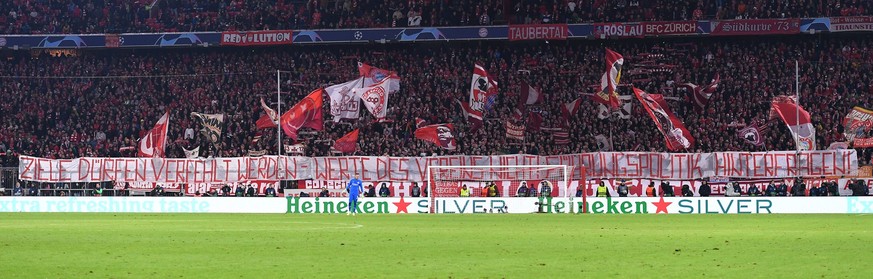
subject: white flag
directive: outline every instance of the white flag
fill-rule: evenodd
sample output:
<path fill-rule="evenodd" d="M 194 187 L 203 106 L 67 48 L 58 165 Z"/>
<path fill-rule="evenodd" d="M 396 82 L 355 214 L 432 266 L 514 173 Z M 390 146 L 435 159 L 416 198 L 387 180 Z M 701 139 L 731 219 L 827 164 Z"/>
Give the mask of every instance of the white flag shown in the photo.
<path fill-rule="evenodd" d="M 190 150 L 184 148 L 184 147 L 182 148 L 185 154 L 186 158 L 195 158 L 199 157 L 199 148 L 200 148 L 199 146 Z"/>
<path fill-rule="evenodd" d="M 354 89 L 354 93 L 363 103 L 366 108 L 380 121 L 386 117 L 388 104 L 389 93 L 394 90 L 392 86 L 396 84 L 393 78 L 388 78 L 370 87 Z"/>
<path fill-rule="evenodd" d="M 338 122 L 342 119 L 358 119 L 360 115 L 360 111 L 359 107 L 360 103 L 360 96 L 354 94 L 354 89 L 363 88 L 364 78 L 362 77 L 357 79 L 325 88 L 326 91 L 330 98 L 330 111 L 334 122 Z"/>

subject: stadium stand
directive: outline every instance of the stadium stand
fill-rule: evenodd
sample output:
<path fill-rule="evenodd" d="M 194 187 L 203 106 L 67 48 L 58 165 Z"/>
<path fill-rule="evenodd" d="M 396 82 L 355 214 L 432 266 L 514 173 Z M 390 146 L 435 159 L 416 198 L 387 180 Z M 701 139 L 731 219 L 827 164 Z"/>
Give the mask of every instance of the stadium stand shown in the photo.
<path fill-rule="evenodd" d="M 69 34 L 251 30 L 364 28 L 417 26 L 470 26 L 498 24 L 616 22 L 713 19 L 740 19 L 870 15 L 873 10 L 873 2 L 859 0 L 792 1 L 682 0 L 620 0 L 614 1 L 592 0 L 569 0 L 405 1 L 358 0 L 314 1 L 219 0 L 215 1 L 170 0 L 145 1 L 97 0 L 62 1 L 57 0 L 12 0 L 0 2 L 0 34 Z"/>
<path fill-rule="evenodd" d="M 871 107 L 870 64 L 873 40 L 868 36 L 814 36 L 756 37 L 700 40 L 696 39 L 587 41 L 509 43 L 503 42 L 434 43 L 415 45 L 370 45 L 353 48 L 334 46 L 239 49 L 186 49 L 81 51 L 55 57 L 43 52 L 2 51 L 6 66 L 1 68 L 0 99 L 0 150 L 4 150 L 3 166 L 15 166 L 17 154 L 56 158 L 72 158 L 84 156 L 135 156 L 136 141 L 154 125 L 165 109 L 172 112 L 169 133 L 168 157 L 184 157 L 181 147 L 208 146 L 197 133 L 193 139 L 183 137 L 186 129 L 200 129 L 190 118 L 190 112 L 223 113 L 227 116 L 219 151 L 204 154 L 217 156 L 244 156 L 254 150 L 276 155 L 276 129 L 258 131 L 254 124 L 263 112 L 258 99 L 275 100 L 276 68 L 293 70 L 283 78 L 283 111 L 313 89 L 350 80 L 357 76 L 357 61 L 400 72 L 403 88 L 389 98 L 388 123 L 375 123 L 365 110 L 358 122 L 331 123 L 328 103 L 325 107 L 325 132 L 303 134 L 309 157 L 330 155 L 331 142 L 356 127 L 362 128 L 357 155 L 506 154 L 523 153 L 548 155 L 599 150 L 596 135 L 611 136 L 612 151 L 667 151 L 662 136 L 637 102 L 629 119 L 599 119 L 597 105 L 584 95 L 593 93 L 603 72 L 603 49 L 605 45 L 626 55 L 624 82 L 669 97 L 672 110 L 682 119 L 698 142 L 693 152 L 791 150 L 795 145 L 783 123 L 771 124 L 762 147 L 750 145 L 736 135 L 739 126 L 768 119 L 769 101 L 775 95 L 794 93 L 794 58 L 800 59 L 802 102 L 811 113 L 818 132 L 818 150 L 842 138 L 841 118 L 854 106 Z M 512 116 L 523 80 L 540 89 L 546 97 L 543 103 L 530 108 L 543 116 L 542 128 L 559 127 L 560 106 L 581 96 L 584 103 L 569 125 L 570 144 L 556 144 L 548 128 L 529 132 L 525 142 L 506 139 L 504 125 Z M 471 134 L 457 101 L 468 99 L 470 73 L 474 62 L 486 66 L 502 86 L 495 110 L 487 114 L 484 128 Z M 448 122 L 457 124 L 459 150 L 449 152 L 412 137 L 416 116 L 433 123 Z M 676 85 L 683 82 L 706 83 L 717 72 L 722 78 L 720 88 L 704 111 L 696 111 Z M 871 150 L 859 149 L 859 162 L 870 163 Z M 620 95 L 632 95 L 629 86 L 619 86 Z"/>

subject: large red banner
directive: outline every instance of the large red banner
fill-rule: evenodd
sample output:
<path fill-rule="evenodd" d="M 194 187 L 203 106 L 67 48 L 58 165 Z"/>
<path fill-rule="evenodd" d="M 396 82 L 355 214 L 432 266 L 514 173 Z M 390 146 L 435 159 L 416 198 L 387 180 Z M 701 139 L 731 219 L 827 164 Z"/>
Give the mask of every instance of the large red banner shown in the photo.
<path fill-rule="evenodd" d="M 711 35 L 755 35 L 778 34 L 796 34 L 800 32 L 800 19 L 743 19 L 739 20 L 711 21 Z"/>
<path fill-rule="evenodd" d="M 293 39 L 293 34 L 292 30 L 272 30 L 268 31 L 259 31 L 237 32 L 222 32 L 221 41 L 221 45 L 238 46 L 270 45 L 292 44 Z"/>
<path fill-rule="evenodd" d="M 696 21 L 679 21 L 677 22 L 647 22 L 643 24 L 644 28 L 644 35 L 689 35 L 698 34 L 698 25 Z"/>
<path fill-rule="evenodd" d="M 533 25 L 510 25 L 509 30 L 508 37 L 510 41 L 523 40 L 566 40 L 568 35 L 568 28 L 567 24 L 537 24 Z"/>
<path fill-rule="evenodd" d="M 275 156 L 195 159 L 167 158 L 99 158 L 49 159 L 25 156 L 19 157 L 19 178 L 28 181 L 53 182 L 96 182 L 101 181 L 183 183 L 227 183 L 257 181 L 302 180 L 312 179 L 325 181 L 346 180 L 357 177 L 364 181 L 425 182 L 429 166 L 505 166 L 528 165 L 570 165 L 570 178 L 581 179 L 583 166 L 588 178 L 644 178 L 668 180 L 696 179 L 716 176 L 746 178 L 765 178 L 807 176 L 856 176 L 858 169 L 857 155 L 854 149 L 847 150 L 747 152 L 689 153 L 603 152 L 545 156 L 529 155 L 476 156 L 404 157 L 369 156 L 321 157 Z M 518 179 L 524 172 L 469 172 L 460 178 L 474 181 L 487 180 L 501 181 Z"/>
<path fill-rule="evenodd" d="M 830 18 L 831 23 L 830 28 L 830 32 L 841 32 L 864 31 L 873 31 L 873 17 L 867 16 L 857 16 L 855 17 L 836 17 Z"/>

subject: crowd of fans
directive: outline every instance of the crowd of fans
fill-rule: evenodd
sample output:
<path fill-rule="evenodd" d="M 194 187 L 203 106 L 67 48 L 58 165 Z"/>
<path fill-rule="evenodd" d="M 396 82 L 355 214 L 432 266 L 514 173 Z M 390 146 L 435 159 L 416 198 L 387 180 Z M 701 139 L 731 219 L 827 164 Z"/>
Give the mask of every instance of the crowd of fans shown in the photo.
<path fill-rule="evenodd" d="M 166 32 L 325 28 L 363 28 L 417 26 L 470 26 L 515 23 L 567 23 L 754 18 L 775 18 L 870 15 L 873 8 L 873 2 L 862 0 L 612 0 L 414 0 L 338 0 L 334 1 L 300 0 L 226 0 L 206 1 L 184 0 L 9 0 L 0 2 L 0 33 L 15 34 Z"/>
<path fill-rule="evenodd" d="M 817 149 L 826 149 L 832 142 L 843 141 L 841 120 L 853 106 L 873 107 L 871 76 L 873 37 L 840 35 L 767 38 L 695 39 L 598 41 L 570 41 L 559 43 L 521 43 L 485 42 L 420 44 L 413 48 L 407 45 L 333 46 L 243 49 L 187 49 L 84 51 L 61 57 L 17 51 L 2 52 L 5 67 L 0 68 L 0 151 L 4 166 L 16 166 L 17 154 L 55 158 L 136 156 L 137 142 L 167 110 L 170 114 L 167 157 L 185 157 L 182 148 L 201 147 L 201 156 L 230 157 L 255 153 L 278 154 L 277 129 L 256 130 L 255 123 L 262 113 L 260 97 L 276 106 L 276 68 L 290 71 L 282 75 L 283 111 L 316 88 L 357 78 L 357 61 L 400 73 L 402 90 L 389 96 L 388 123 L 377 123 L 363 107 L 360 121 L 331 122 L 329 99 L 325 96 L 325 131 L 317 132 L 304 129 L 300 136 L 308 156 L 339 155 L 330 151 L 333 141 L 355 128 L 362 129 L 356 155 L 410 156 L 456 154 L 479 155 L 524 153 L 546 155 L 606 150 L 667 152 L 663 137 L 637 101 L 632 99 L 631 119 L 598 118 L 598 105 L 587 96 L 597 89 L 604 66 L 604 47 L 610 47 L 626 57 L 620 95 L 631 95 L 630 84 L 652 93 L 664 93 L 674 113 L 686 124 L 697 144 L 686 152 L 793 150 L 796 146 L 782 121 L 770 123 L 763 147 L 752 146 L 736 135 L 737 130 L 754 122 L 766 123 L 772 97 L 795 93 L 794 60 L 800 61 L 801 104 L 812 114 L 817 133 Z M 472 132 L 456 100 L 468 100 L 473 63 L 483 65 L 500 84 L 500 94 L 482 129 Z M 539 88 L 545 97 L 544 102 L 527 107 L 543 116 L 541 129 L 528 131 L 524 141 L 505 138 L 504 122 L 516 120 L 513 113 L 523 81 Z M 418 116 L 431 123 L 454 123 L 459 148 L 451 152 L 413 137 Z M 676 85 L 685 82 L 706 84 L 717 72 L 721 77 L 719 88 L 704 111 L 697 111 Z M 201 128 L 189 115 L 193 112 L 225 114 L 225 123 L 220 141 L 214 146 L 196 131 Z M 560 112 L 563 104 L 582 97 L 582 110 L 565 123 Z M 557 144 L 550 129 L 567 125 L 571 143 Z M 872 150 L 858 149 L 861 164 L 869 164 Z M 597 146 L 596 135 L 609 136 L 612 147 Z M 283 135 L 284 144 L 294 143 Z"/>

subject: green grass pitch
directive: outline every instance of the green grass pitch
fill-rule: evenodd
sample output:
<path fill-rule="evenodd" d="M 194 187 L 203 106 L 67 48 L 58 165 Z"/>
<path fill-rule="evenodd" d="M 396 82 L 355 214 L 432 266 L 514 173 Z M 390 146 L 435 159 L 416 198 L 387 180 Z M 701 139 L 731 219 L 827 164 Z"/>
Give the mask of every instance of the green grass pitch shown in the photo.
<path fill-rule="evenodd" d="M 146 215 L 142 214 L 0 214 L 0 277 L 7 278 L 412 278 L 820 278 L 870 278 L 869 264 L 873 249 L 873 215 L 516 215 L 512 214 L 466 215 L 347 215 L 213 214 Z"/>

